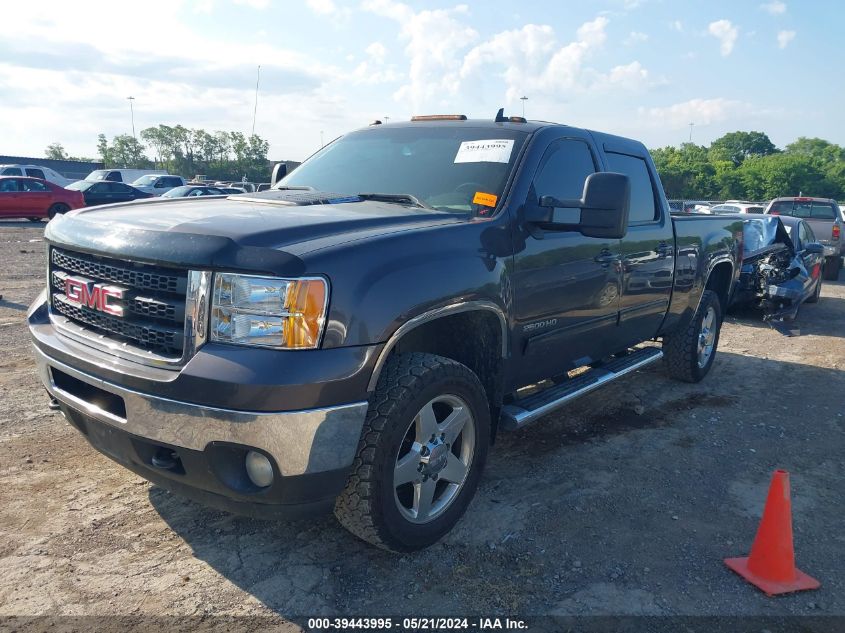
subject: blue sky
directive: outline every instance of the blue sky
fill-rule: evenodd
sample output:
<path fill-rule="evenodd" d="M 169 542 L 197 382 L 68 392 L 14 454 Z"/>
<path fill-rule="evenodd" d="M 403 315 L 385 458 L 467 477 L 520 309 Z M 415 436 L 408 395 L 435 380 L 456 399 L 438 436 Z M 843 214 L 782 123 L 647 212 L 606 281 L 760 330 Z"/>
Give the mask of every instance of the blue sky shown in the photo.
<path fill-rule="evenodd" d="M 527 116 L 637 137 L 653 148 L 688 140 L 706 144 L 729 130 L 762 130 L 780 147 L 800 136 L 818 136 L 845 145 L 845 121 L 842 117 L 845 7 L 835 0 L 747 0 L 696 2 L 662 0 L 427 2 L 312 0 L 176 0 L 61 2 L 39 2 L 37 15 L 20 2 L 5 7 L 4 36 L 0 43 L 0 154 L 41 155 L 49 142 L 60 141 L 72 154 L 94 156 L 97 133 L 112 135 L 131 132 L 128 96 L 134 96 L 136 130 L 160 123 L 249 132 L 252 126 L 256 69 L 262 65 L 256 131 L 270 141 L 272 159 L 302 159 L 333 137 L 381 117 L 396 121 L 421 113 L 464 113 L 471 117 L 491 118 L 499 107 L 520 115 L 524 95 Z"/>

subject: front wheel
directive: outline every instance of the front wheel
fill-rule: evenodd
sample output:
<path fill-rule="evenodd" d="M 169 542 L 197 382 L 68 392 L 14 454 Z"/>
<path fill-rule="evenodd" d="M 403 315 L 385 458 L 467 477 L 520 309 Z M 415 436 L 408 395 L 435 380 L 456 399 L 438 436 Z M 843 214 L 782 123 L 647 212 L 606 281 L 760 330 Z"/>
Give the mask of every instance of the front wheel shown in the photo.
<path fill-rule="evenodd" d="M 48 211 L 48 215 L 49 219 L 53 219 L 57 214 L 63 214 L 70 210 L 69 206 L 63 203 L 55 203 Z"/>
<path fill-rule="evenodd" d="M 698 309 L 688 325 L 663 337 L 664 362 L 671 376 L 682 381 L 693 383 L 699 382 L 706 376 L 713 364 L 717 350 L 722 317 L 721 305 L 717 294 L 710 290 L 704 290 Z"/>
<path fill-rule="evenodd" d="M 490 412 L 484 390 L 476 375 L 467 367 L 450 359 L 429 354 L 413 353 L 395 355 L 386 363 L 371 401 L 350 477 L 335 506 L 335 515 L 344 527 L 367 542 L 393 551 L 414 551 L 433 544 L 449 531 L 464 513 L 476 490 L 486 458 L 490 434 Z"/>

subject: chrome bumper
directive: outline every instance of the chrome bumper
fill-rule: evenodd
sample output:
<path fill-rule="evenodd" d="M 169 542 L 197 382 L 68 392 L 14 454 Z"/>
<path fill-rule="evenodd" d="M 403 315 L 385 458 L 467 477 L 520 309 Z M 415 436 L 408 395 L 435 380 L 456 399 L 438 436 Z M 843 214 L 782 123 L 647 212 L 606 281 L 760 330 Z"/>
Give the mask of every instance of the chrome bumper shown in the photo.
<path fill-rule="evenodd" d="M 221 409 L 162 398 L 127 389 L 77 370 L 48 356 L 36 347 L 35 352 L 38 371 L 41 380 L 52 397 L 70 407 L 125 432 L 156 442 L 201 451 L 213 442 L 226 442 L 262 449 L 273 456 L 283 476 L 309 474 L 348 467 L 353 461 L 368 406 L 365 401 L 333 407 L 289 412 L 250 412 Z M 121 417 L 56 386 L 51 372 L 54 368 L 78 380 L 118 396 L 124 400 L 126 417 Z"/>

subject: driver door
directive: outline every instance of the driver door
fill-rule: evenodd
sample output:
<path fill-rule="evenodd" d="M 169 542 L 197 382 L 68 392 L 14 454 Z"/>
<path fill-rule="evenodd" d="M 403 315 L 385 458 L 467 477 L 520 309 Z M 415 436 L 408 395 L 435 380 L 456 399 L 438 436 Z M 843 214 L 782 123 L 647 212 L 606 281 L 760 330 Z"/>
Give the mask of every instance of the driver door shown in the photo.
<path fill-rule="evenodd" d="M 527 384 L 562 373 L 597 360 L 619 349 L 617 325 L 621 277 L 620 260 L 621 240 L 587 237 L 576 231 L 553 231 L 524 226 L 519 229 L 527 237 L 514 242 L 514 300 L 516 319 L 514 356 L 519 359 L 518 381 Z M 598 162 L 588 138 L 562 138 L 552 142 L 541 159 L 525 202 L 526 207 L 539 205 L 539 197 L 547 195 L 560 199 L 581 199 L 586 178 L 598 170 Z M 578 223 L 580 216 L 579 209 L 555 209 L 555 218 L 572 217 L 561 221 Z"/>

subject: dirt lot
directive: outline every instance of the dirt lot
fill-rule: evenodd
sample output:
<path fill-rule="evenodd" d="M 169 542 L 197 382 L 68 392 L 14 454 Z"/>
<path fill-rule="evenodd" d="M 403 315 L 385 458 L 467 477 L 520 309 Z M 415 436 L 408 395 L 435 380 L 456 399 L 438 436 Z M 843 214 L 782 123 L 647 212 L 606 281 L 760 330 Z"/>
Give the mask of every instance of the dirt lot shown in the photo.
<path fill-rule="evenodd" d="M 49 411 L 45 394 L 37 381 L 24 322 L 26 307 L 44 284 L 43 226 L 0 221 L 0 505 L 0 615 L 244 615 L 302 622 L 302 616 L 350 614 L 444 615 L 467 614 L 845 615 L 845 281 L 825 283 L 820 304 L 803 306 L 798 320 L 802 335 L 788 338 L 760 323 L 753 314 L 728 317 L 712 374 L 700 385 L 681 384 L 668 379 L 660 367 L 642 371 L 518 433 L 499 436 L 478 494 L 462 522 L 443 542 L 417 555 L 395 556 L 362 544 L 329 517 L 295 524 L 268 523 L 215 512 L 155 488 L 94 451 L 59 415 Z M 770 599 L 724 568 L 721 558 L 746 554 L 753 538 L 772 470 L 779 467 L 791 471 L 797 557 L 801 568 L 822 581 L 822 590 Z"/>

